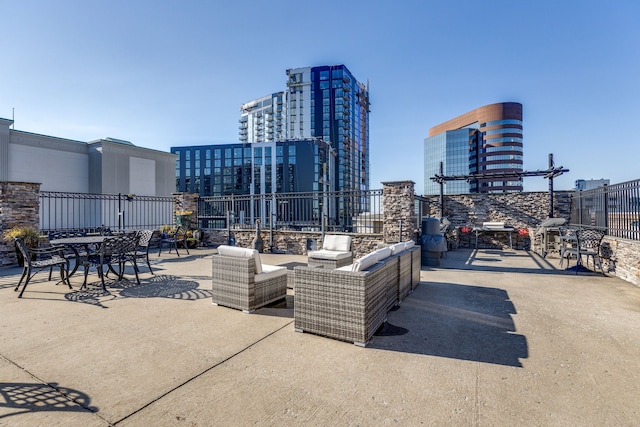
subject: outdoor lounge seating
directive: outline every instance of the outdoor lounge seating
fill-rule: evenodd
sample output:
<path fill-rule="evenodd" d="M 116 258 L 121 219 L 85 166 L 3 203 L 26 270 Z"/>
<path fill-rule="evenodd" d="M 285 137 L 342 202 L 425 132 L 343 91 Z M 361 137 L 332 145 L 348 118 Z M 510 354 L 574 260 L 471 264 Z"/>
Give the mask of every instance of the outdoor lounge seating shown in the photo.
<path fill-rule="evenodd" d="M 220 305 L 241 310 L 248 313 L 252 312 L 265 305 L 286 298 L 287 290 L 287 271 L 286 267 L 267 265 L 261 263 L 259 252 L 254 249 L 242 248 L 223 245 L 218 247 L 218 254 L 212 257 L 212 301 L 214 305 Z"/>
<path fill-rule="evenodd" d="M 60 272 L 60 276 L 63 283 L 65 283 L 72 289 L 68 276 L 68 262 L 65 258 L 64 252 L 62 248 L 57 248 L 53 247 L 41 249 L 29 249 L 21 238 L 15 238 L 15 244 L 22 256 L 23 260 L 23 270 L 22 275 L 14 291 L 18 290 L 24 279 L 25 281 L 23 287 L 17 298 L 22 298 L 24 292 L 31 278 L 39 271 L 43 269 L 50 269 L 54 267 L 58 267 Z"/>
<path fill-rule="evenodd" d="M 308 266 L 333 269 L 348 265 L 353 262 L 353 258 L 351 250 L 351 236 L 343 235 L 325 235 L 323 241 L 322 249 L 308 252 Z"/>
<path fill-rule="evenodd" d="M 402 293 L 403 297 L 416 286 L 419 280 L 420 258 L 420 249 L 411 242 L 379 249 L 360 258 L 351 264 L 333 270 L 309 267 L 295 267 L 295 302 L 294 306 L 295 330 L 299 332 L 308 332 L 354 343 L 359 346 L 365 346 L 385 320 L 388 311 L 400 301 L 400 283 L 402 283 Z M 412 262 L 401 261 L 403 256 Z M 411 280 L 408 284 L 407 277 Z"/>
<path fill-rule="evenodd" d="M 402 302 L 410 292 L 414 289 L 413 282 L 415 279 L 415 270 L 417 270 L 417 276 L 416 285 L 419 281 L 420 261 L 420 249 L 413 241 L 403 242 L 389 246 L 393 255 L 398 255 L 398 302 Z"/>

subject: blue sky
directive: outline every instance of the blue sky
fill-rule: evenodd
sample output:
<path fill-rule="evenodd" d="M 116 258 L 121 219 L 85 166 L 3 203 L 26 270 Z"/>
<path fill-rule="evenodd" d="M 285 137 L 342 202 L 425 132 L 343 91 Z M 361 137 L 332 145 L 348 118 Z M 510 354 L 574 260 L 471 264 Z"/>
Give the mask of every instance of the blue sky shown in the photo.
<path fill-rule="evenodd" d="M 432 126 L 478 107 L 497 102 L 513 101 L 524 104 L 524 169 L 546 169 L 548 153 L 571 172 L 555 180 L 555 189 L 571 189 L 575 180 L 607 178 L 616 183 L 639 178 L 637 129 L 640 119 L 640 3 L 636 0 L 569 1 L 547 0 L 448 0 L 262 1 L 11 0 L 0 0 L 4 23 L 0 28 L 3 48 L 0 57 L 0 117 L 11 119 L 15 108 L 15 129 L 84 141 L 110 137 L 128 140 L 139 146 L 165 151 L 174 146 L 237 142 L 241 103 L 285 88 L 285 69 L 307 66 L 345 64 L 360 82 L 369 82 L 372 111 L 370 116 L 371 188 L 381 188 L 380 181 L 412 179 L 419 194 L 424 189 L 423 141 Z M 525 191 L 547 190 L 548 182 L 542 178 L 525 178 Z"/>

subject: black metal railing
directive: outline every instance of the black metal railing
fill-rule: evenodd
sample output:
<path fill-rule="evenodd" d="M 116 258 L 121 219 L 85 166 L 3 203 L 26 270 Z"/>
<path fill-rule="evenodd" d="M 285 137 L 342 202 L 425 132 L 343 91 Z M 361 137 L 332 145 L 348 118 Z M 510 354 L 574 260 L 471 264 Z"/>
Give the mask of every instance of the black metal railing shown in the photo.
<path fill-rule="evenodd" d="M 254 228 L 257 220 L 261 221 L 262 227 L 269 228 L 308 231 L 338 231 L 362 233 L 382 233 L 382 190 L 365 190 L 361 191 L 338 192 L 280 193 L 249 195 L 211 196 L 200 197 L 198 203 L 198 227 L 205 229 L 240 228 Z"/>
<path fill-rule="evenodd" d="M 636 240 L 640 240 L 640 180 L 636 180 L 617 184 L 604 186 L 589 190 L 579 191 L 572 196 L 571 224 L 575 225 L 586 226 L 602 229 L 610 236 Z"/>
<path fill-rule="evenodd" d="M 415 202 L 415 207 L 416 223 L 415 225 L 417 229 L 421 229 L 421 222 L 423 217 L 430 217 L 430 202 L 428 197 L 423 196 L 415 195 L 414 204 Z"/>
<path fill-rule="evenodd" d="M 80 230 L 93 231 L 105 227 L 114 230 L 141 229 L 145 228 L 154 229 L 166 224 L 172 224 L 174 219 L 173 208 L 174 204 L 173 197 L 140 196 L 121 194 L 106 194 L 55 192 L 42 191 L 39 196 L 40 208 L 39 207 L 40 229 L 45 232 L 56 230 Z"/>

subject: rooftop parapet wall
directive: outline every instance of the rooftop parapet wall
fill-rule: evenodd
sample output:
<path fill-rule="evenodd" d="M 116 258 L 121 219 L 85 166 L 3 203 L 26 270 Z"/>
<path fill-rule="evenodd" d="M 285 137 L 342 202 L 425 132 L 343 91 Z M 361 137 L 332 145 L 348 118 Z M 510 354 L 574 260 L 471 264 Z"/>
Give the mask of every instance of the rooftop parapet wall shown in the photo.
<path fill-rule="evenodd" d="M 483 222 L 503 222 L 507 225 L 519 229 L 534 228 L 548 218 L 549 206 L 549 192 L 516 192 L 512 193 L 444 195 L 444 217 L 448 218 L 454 227 L 479 225 Z M 571 195 L 574 191 L 556 191 L 554 195 L 554 217 L 570 219 L 571 207 Z M 425 196 L 429 202 L 429 215 L 433 217 L 439 217 L 439 196 Z"/>

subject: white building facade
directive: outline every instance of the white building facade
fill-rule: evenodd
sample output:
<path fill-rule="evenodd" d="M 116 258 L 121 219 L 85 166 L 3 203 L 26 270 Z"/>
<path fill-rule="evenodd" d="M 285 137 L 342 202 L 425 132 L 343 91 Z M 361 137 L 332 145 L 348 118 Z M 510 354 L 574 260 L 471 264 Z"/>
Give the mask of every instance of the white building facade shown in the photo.
<path fill-rule="evenodd" d="M 11 129 L 12 120 L 0 118 L 0 181 L 40 183 L 40 191 L 74 192 L 78 193 L 133 194 L 148 196 L 170 196 L 175 190 L 175 169 L 176 155 L 169 153 L 138 147 L 127 141 L 111 138 L 107 138 L 86 142 L 72 140 Z"/>

